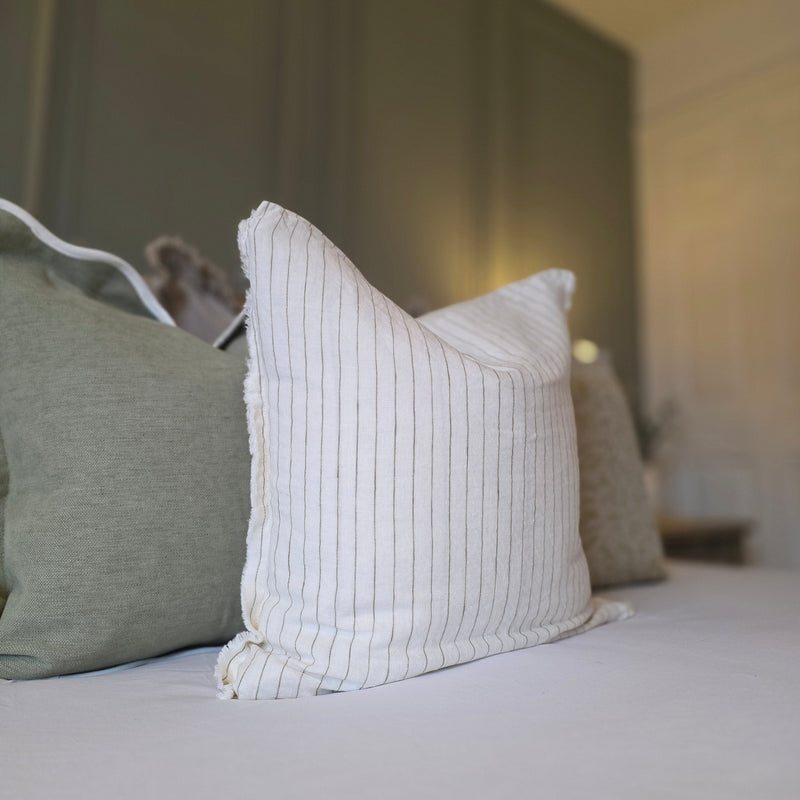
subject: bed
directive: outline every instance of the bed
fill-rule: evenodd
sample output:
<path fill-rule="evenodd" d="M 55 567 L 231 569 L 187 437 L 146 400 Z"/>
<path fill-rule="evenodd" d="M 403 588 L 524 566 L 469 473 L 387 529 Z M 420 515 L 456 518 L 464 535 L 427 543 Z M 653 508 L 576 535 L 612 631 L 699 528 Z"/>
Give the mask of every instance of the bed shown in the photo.
<path fill-rule="evenodd" d="M 620 588 L 607 594 L 633 602 L 635 617 L 555 644 L 512 652 L 374 689 L 290 701 L 229 703 L 216 699 L 213 672 L 216 650 L 191 651 L 96 675 L 0 684 L 3 746 L 0 750 L 0 795 L 4 798 L 205 798 L 261 796 L 351 798 L 542 797 L 565 798 L 763 798 L 791 800 L 800 796 L 799 738 L 800 576 L 789 572 L 719 567 L 672 562 L 665 583 Z"/>
<path fill-rule="evenodd" d="M 609 364 L 573 365 L 566 316 L 574 280 L 556 269 L 414 320 L 375 290 L 319 230 L 278 206 L 264 202 L 240 228 L 240 247 L 250 282 L 246 347 L 235 319 L 213 347 L 179 328 L 132 268 L 112 255 L 66 245 L 14 204 L 0 204 L 0 646 L 0 799 L 81 798 L 357 797 L 798 798 L 800 578 L 796 573 L 672 563 L 665 581 L 661 542 L 645 492 L 630 412 Z"/>

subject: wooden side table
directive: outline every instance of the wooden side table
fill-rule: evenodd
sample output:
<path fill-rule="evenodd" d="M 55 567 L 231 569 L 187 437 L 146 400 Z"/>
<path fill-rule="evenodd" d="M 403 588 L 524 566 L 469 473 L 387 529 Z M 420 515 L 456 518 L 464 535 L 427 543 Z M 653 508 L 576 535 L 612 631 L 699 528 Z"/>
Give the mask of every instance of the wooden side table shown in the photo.
<path fill-rule="evenodd" d="M 741 565 L 746 563 L 745 543 L 751 528 L 751 521 L 737 518 L 660 516 L 657 520 L 667 558 Z"/>

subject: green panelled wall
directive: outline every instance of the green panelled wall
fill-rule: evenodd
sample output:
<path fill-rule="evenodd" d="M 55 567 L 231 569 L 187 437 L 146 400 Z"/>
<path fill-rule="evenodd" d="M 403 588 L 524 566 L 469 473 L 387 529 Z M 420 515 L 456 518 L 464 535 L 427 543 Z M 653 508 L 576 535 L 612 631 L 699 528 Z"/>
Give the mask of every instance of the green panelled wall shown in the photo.
<path fill-rule="evenodd" d="M 235 224 L 264 197 L 305 214 L 345 250 L 371 281 L 402 305 L 419 310 L 465 299 L 549 266 L 574 269 L 579 279 L 571 321 L 574 335 L 592 338 L 611 350 L 628 387 L 635 389 L 637 352 L 631 130 L 631 61 L 627 54 L 540 1 L 526 0 L 238 0 L 228 3 L 175 0 L 6 0 L 0 7 L 0 193 L 26 205 L 65 239 L 114 250 L 141 267 L 143 244 L 161 233 L 178 233 L 199 246 L 240 280 Z"/>

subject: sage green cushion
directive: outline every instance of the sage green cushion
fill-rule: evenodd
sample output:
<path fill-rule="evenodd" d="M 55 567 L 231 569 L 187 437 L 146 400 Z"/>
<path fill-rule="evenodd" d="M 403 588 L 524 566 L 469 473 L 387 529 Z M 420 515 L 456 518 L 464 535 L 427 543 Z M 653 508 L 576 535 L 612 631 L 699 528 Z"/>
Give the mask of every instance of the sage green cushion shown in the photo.
<path fill-rule="evenodd" d="M 6 458 L 0 458 L 0 593 L 6 599 L 0 615 L 0 678 L 32 678 L 97 669 L 190 646 L 224 642 L 242 628 L 239 588 L 249 511 L 249 452 L 242 389 L 245 359 L 215 349 L 185 332 L 156 320 L 117 269 L 59 253 L 13 215 L 0 208 L 0 434 Z"/>

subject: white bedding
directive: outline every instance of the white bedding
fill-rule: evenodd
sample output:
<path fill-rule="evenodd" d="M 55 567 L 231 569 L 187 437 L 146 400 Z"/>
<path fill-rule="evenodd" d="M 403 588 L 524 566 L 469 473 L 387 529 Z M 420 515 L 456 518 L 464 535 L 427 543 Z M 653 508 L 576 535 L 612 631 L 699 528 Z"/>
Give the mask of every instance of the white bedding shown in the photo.
<path fill-rule="evenodd" d="M 213 680 L 214 652 L 198 652 L 106 674 L 25 682 L 0 682 L 0 797 L 4 800 L 120 798 L 438 798 L 687 798 L 798 800 L 800 793 L 800 574 L 785 572 L 671 564 L 669 581 L 604 593 L 634 602 L 637 616 L 561 642 L 509 653 L 375 689 L 295 700 L 254 702 L 217 700 Z"/>

